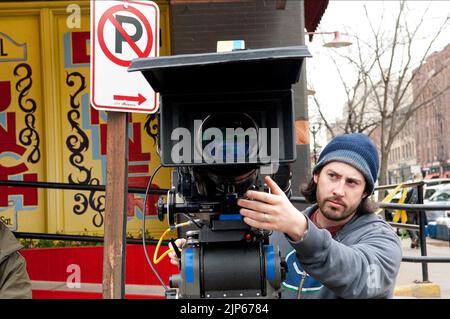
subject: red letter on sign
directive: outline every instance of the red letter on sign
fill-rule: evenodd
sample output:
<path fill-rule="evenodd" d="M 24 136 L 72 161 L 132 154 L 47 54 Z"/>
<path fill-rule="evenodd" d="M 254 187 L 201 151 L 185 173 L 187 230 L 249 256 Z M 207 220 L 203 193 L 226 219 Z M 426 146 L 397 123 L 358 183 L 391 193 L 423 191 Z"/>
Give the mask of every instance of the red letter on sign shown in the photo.
<path fill-rule="evenodd" d="M 1 112 L 7 109 L 9 106 L 11 102 L 11 91 L 10 82 L 8 81 L 0 81 L 0 112 Z"/>
<path fill-rule="evenodd" d="M 141 124 L 139 123 L 132 123 L 133 131 L 133 140 L 129 139 L 129 159 L 131 162 L 136 161 L 150 161 L 150 153 L 144 153 L 142 152 L 141 131 Z M 147 170 L 146 168 L 144 172 L 148 171 Z"/>
<path fill-rule="evenodd" d="M 36 206 L 38 203 L 38 193 L 36 188 L 21 187 L 0 186 L 0 207 L 8 207 L 8 195 L 23 195 L 23 202 L 24 206 Z M 37 173 L 31 173 L 29 174 L 23 174 L 24 181 L 29 182 L 37 182 Z M 23 163 L 15 167 L 9 168 L 12 171 L 28 170 L 25 164 Z M 5 168 L 0 166 L 2 172 L 0 175 L 0 179 L 6 180 L 9 174 L 3 174 Z"/>
<path fill-rule="evenodd" d="M 0 125 L 0 153 L 7 152 L 11 152 L 17 154 L 21 156 L 25 153 L 26 150 L 27 149 L 19 145 L 17 145 L 16 138 L 15 113 L 8 112 L 6 121 L 7 127 L 6 129 Z"/>
<path fill-rule="evenodd" d="M 87 53 L 87 43 L 90 39 L 90 32 L 73 32 L 71 33 L 72 39 L 72 54 L 73 64 L 89 64 L 90 62 L 90 57 Z"/>
<path fill-rule="evenodd" d="M 10 152 L 21 156 L 25 153 L 26 149 L 16 143 L 15 113 L 9 112 L 7 115 L 7 129 L 0 125 L 0 153 Z M 21 187 L 12 187 L 0 186 L 0 207 L 8 207 L 8 195 L 24 195 L 24 205 L 28 206 L 33 205 L 37 205 L 37 189 Z M 28 171 L 27 166 L 23 163 L 19 163 L 14 166 L 4 166 L 0 164 L 0 180 L 8 180 L 8 176 L 16 176 Z M 23 181 L 37 181 L 37 173 L 30 173 L 28 174 L 23 174 Z"/>

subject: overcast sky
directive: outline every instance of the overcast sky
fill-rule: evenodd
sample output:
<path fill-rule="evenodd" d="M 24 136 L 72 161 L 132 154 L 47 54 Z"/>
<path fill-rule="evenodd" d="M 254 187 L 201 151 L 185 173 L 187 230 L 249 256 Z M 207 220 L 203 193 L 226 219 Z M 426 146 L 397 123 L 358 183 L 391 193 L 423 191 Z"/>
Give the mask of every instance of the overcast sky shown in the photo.
<path fill-rule="evenodd" d="M 385 30 L 394 30 L 395 19 L 399 6 L 399 1 L 393 0 L 389 1 L 330 1 L 319 25 L 317 31 L 340 31 L 355 35 L 369 40 L 371 32 L 363 7 L 366 4 L 373 26 L 377 27 L 381 24 Z M 312 85 L 328 119 L 332 121 L 337 117 L 341 116 L 346 97 L 334 65 L 329 56 L 333 52 L 322 44 L 333 39 L 333 35 L 316 36 L 312 42 L 305 40 L 313 56 L 308 62 L 307 74 L 308 82 Z M 418 1 L 406 1 L 409 12 L 408 24 L 415 27 L 429 5 L 429 9 L 425 17 L 420 37 L 425 40 L 416 43 L 415 52 L 421 53 L 430 38 L 450 13 L 450 1 L 444 1 Z M 450 41 L 450 24 L 447 23 L 447 27 L 436 43 L 431 52 L 442 50 Z M 351 79 L 352 75 L 351 69 L 344 64 L 340 67 L 345 77 Z M 355 45 L 338 49 L 341 54 L 351 54 L 355 49 Z M 316 118 L 314 103 L 310 101 L 309 113 L 311 122 Z M 343 39 L 352 41 L 351 36 L 347 36 Z M 322 144 L 325 135 L 322 134 Z"/>

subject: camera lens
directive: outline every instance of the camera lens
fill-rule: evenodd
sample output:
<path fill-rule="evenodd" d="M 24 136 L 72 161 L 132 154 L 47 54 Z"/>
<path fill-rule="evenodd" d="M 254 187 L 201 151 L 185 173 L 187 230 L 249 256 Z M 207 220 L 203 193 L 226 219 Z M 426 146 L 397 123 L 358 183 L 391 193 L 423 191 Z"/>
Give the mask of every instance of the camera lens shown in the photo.
<path fill-rule="evenodd" d="M 196 167 L 194 169 L 198 182 L 200 180 L 204 182 L 203 195 L 213 195 L 229 193 L 230 191 L 236 193 L 241 196 L 256 183 L 257 175 L 257 167 L 253 165 L 214 165 L 216 166 Z"/>
<path fill-rule="evenodd" d="M 246 113 L 231 112 L 229 113 L 217 113 L 210 115 L 204 119 L 199 129 L 199 140 L 196 144 L 196 149 L 209 164 L 234 163 L 247 163 L 256 162 L 257 158 L 258 142 L 258 127 L 255 121 Z"/>

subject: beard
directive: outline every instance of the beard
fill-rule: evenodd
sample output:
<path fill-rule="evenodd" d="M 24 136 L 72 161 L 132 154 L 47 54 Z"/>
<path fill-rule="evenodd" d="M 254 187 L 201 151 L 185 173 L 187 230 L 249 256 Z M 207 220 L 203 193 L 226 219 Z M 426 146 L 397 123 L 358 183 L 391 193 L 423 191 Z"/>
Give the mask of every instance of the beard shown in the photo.
<path fill-rule="evenodd" d="M 329 220 L 337 222 L 344 220 L 356 212 L 357 208 L 359 204 L 350 206 L 343 202 L 339 199 L 335 197 L 328 197 L 324 199 L 318 199 L 319 208 L 323 215 Z"/>

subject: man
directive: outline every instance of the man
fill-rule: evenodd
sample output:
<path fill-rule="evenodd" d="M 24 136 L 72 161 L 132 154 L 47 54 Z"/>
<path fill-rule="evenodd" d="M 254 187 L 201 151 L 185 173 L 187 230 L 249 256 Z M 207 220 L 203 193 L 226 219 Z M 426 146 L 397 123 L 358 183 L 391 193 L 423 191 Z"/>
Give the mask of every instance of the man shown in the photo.
<path fill-rule="evenodd" d="M 349 134 L 336 137 L 324 148 L 314 169 L 311 182 L 303 192 L 306 198 L 314 204 L 303 212 L 297 210 L 278 186 L 269 176 L 265 180 L 272 193 L 247 191 L 246 195 L 247 199 L 239 199 L 238 204 L 243 208 L 239 211 L 247 224 L 253 227 L 274 231 L 271 237 L 272 244 L 278 244 L 287 262 L 288 270 L 281 298 L 392 298 L 396 277 L 401 263 L 402 253 L 400 241 L 389 225 L 373 213 L 368 197 L 372 194 L 377 177 L 379 166 L 378 152 L 371 140 L 365 134 Z M 177 263 L 172 253 L 170 262 Z M 185 244 L 183 239 L 176 244 Z"/>
<path fill-rule="evenodd" d="M 27 299 L 31 298 L 31 283 L 26 270 L 26 263 L 24 258 L 18 252 L 22 247 L 8 228 L 0 221 L 0 299 Z"/>

